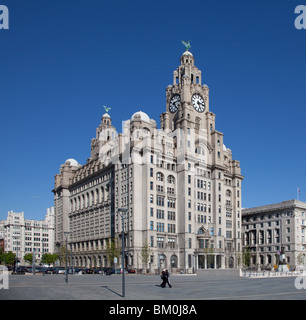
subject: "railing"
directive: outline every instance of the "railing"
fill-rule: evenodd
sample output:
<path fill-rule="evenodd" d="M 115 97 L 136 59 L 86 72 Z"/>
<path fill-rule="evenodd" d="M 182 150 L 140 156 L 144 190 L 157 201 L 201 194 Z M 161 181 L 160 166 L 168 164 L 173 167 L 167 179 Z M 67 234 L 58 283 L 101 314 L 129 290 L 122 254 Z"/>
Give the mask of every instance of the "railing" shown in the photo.
<path fill-rule="evenodd" d="M 246 270 L 240 269 L 240 277 L 249 278 L 265 278 L 278 277 L 295 276 L 299 276 L 305 274 L 305 271 L 282 271 L 268 270 L 256 271 Z"/>

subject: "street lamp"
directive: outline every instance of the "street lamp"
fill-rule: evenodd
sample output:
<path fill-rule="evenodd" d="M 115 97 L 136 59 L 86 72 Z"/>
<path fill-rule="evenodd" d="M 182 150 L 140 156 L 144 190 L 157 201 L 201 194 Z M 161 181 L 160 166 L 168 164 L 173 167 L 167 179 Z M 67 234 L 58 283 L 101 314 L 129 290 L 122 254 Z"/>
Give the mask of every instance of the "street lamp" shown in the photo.
<path fill-rule="evenodd" d="M 124 219 L 126 218 L 126 214 L 128 211 L 128 209 L 126 208 L 119 208 L 118 211 L 121 217 L 122 221 L 122 297 L 125 297 L 125 276 L 124 269 L 125 251 L 124 232 Z"/>
<path fill-rule="evenodd" d="M 68 247 L 67 243 L 68 237 L 70 233 L 71 232 L 65 231 L 64 234 L 66 239 L 66 266 L 65 271 L 66 275 L 65 282 L 68 283 L 68 268 L 67 270 L 68 262 L 68 251 L 67 253 L 68 248 L 67 247 Z"/>
<path fill-rule="evenodd" d="M 34 276 L 35 274 L 35 249 L 33 245 L 32 263 L 32 270 Z"/>

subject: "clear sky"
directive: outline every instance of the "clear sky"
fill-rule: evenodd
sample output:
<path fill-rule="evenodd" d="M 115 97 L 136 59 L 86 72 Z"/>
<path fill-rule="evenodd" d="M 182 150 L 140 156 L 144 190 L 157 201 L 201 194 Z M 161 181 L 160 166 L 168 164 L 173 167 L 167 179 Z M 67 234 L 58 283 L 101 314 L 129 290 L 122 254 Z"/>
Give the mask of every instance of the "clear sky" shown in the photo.
<path fill-rule="evenodd" d="M 191 1 L 173 0 L 119 0 L 115 1 L 93 0 L 84 1 L 76 0 L 0 0 L 9 10 L 9 30 L 0 30 L 0 101 L 1 111 L 0 124 L 1 146 L 0 169 L 0 219 L 5 219 L 9 210 L 24 212 L 27 219 L 42 219 L 48 207 L 53 205 L 54 176 L 67 158 L 74 158 L 83 165 L 90 156 L 90 142 L 104 112 L 103 105 L 111 107 L 110 114 L 117 131 L 121 133 L 121 122 L 130 118 L 134 112 L 142 110 L 159 123 L 159 115 L 165 111 L 165 89 L 172 81 L 172 74 L 180 63 L 179 59 L 185 49 L 181 41 L 190 39 L 196 66 L 202 71 L 202 81 L 210 87 L 210 110 L 216 114 L 216 129 L 224 133 L 224 144 L 233 151 L 233 158 L 239 160 L 245 178 L 242 191 L 243 207 L 259 206 L 296 198 L 298 185 L 301 191 L 300 200 L 306 202 L 306 58 L 306 30 L 297 30 L 294 25 L 296 5 L 306 4 L 306 0 L 195 0 Z"/>

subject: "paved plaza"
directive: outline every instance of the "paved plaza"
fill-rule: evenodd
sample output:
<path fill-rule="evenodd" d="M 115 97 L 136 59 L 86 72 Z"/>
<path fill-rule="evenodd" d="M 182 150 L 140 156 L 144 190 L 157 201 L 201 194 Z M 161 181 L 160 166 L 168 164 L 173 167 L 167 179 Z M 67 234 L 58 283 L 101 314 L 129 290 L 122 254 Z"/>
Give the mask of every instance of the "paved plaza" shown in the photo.
<path fill-rule="evenodd" d="M 295 277 L 267 278 L 243 278 L 236 275 L 228 275 L 221 272 L 217 274 L 211 273 L 196 275 L 171 275 L 172 288 L 164 288 L 160 287 L 161 280 L 159 276 L 155 275 L 145 275 L 127 274 L 125 277 L 125 298 L 122 297 L 122 275 L 116 275 L 107 276 L 97 275 L 69 275 L 68 283 L 65 282 L 65 275 L 9 275 L 9 289 L 0 289 L 0 300 L 117 300 L 121 301 L 128 300 L 226 300 L 302 300 L 306 299 L 306 289 L 302 289 L 298 290 L 295 285 Z"/>

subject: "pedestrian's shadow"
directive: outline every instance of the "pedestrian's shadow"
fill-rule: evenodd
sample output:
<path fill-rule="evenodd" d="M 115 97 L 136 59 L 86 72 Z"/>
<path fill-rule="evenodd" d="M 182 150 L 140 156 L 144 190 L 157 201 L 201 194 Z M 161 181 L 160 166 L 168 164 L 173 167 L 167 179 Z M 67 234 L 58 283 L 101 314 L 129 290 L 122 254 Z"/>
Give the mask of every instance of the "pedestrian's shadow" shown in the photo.
<path fill-rule="evenodd" d="M 122 295 L 111 289 L 107 286 L 103 286 L 101 287 L 105 288 L 115 294 L 121 297 L 122 297 Z"/>

